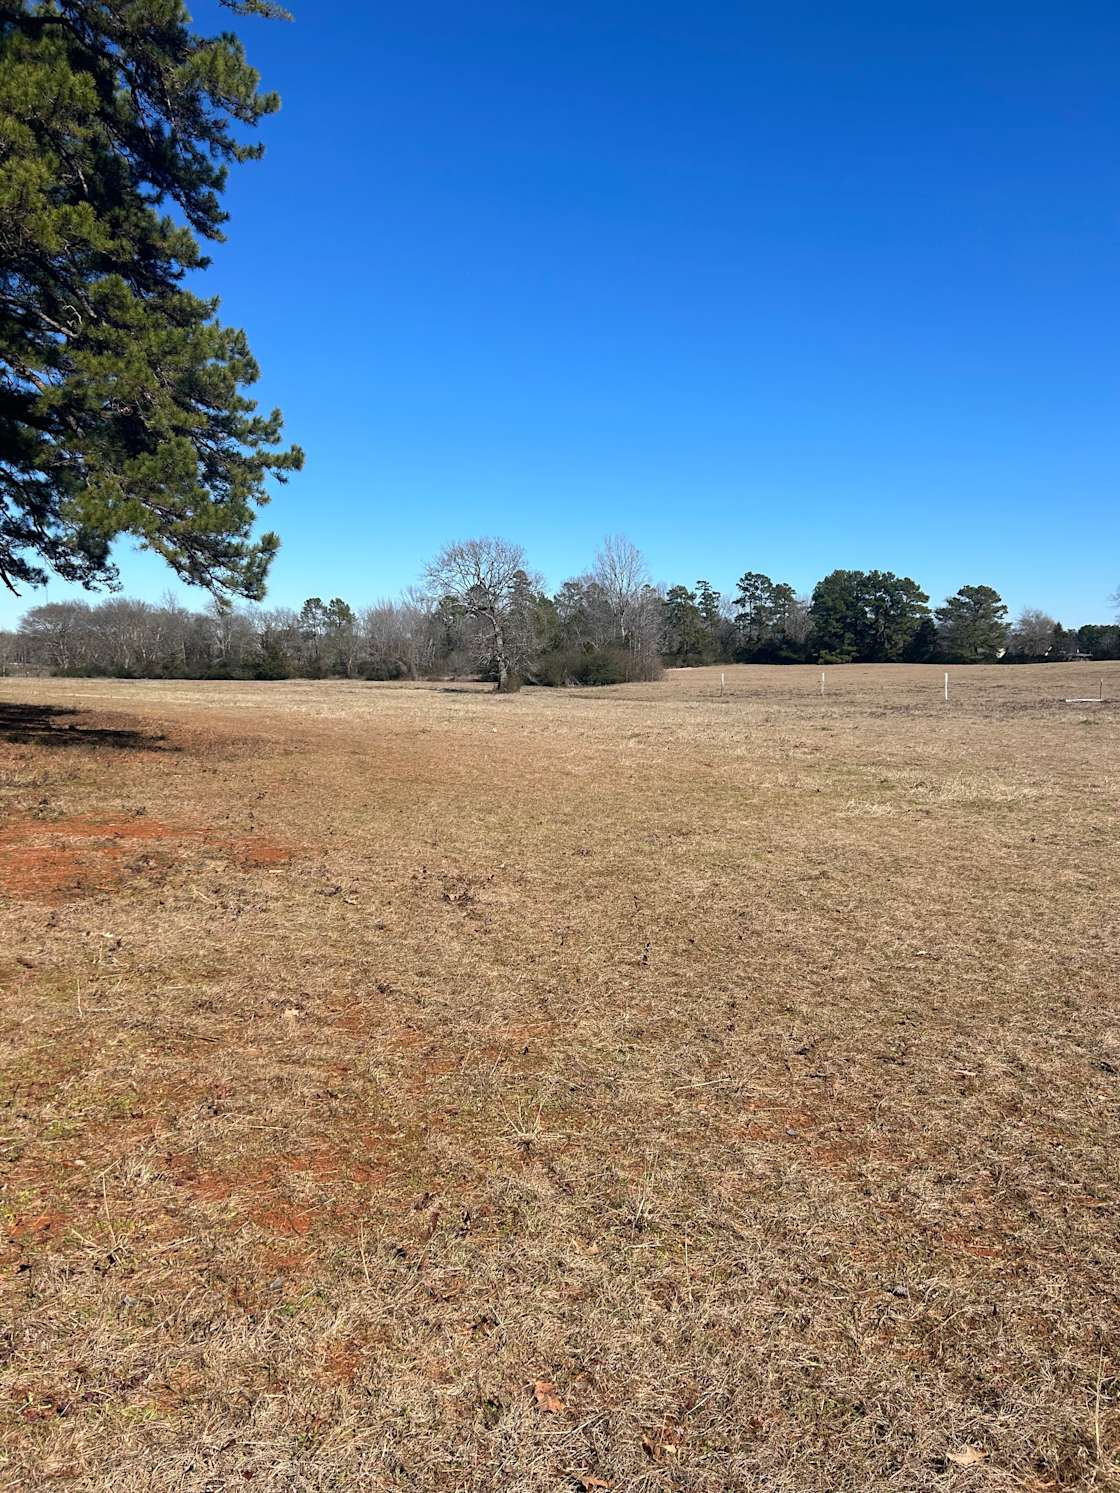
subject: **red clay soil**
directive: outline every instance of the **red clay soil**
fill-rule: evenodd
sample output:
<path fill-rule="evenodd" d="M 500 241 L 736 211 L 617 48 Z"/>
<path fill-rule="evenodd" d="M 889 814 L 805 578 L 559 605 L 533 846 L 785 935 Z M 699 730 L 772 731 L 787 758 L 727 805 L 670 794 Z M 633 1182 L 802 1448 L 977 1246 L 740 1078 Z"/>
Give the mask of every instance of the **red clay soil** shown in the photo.
<path fill-rule="evenodd" d="M 141 816 L 118 819 L 92 819 L 76 817 L 48 820 L 27 817 L 0 829 L 0 890 L 15 899 L 55 904 L 120 887 L 141 870 L 147 876 L 166 870 L 191 847 L 203 846 L 226 856 L 241 870 L 284 865 L 293 854 L 289 848 L 251 836 L 221 837 L 206 829 L 167 823 Z M 138 864 L 135 851 L 142 846 L 155 847 L 155 857 Z"/>

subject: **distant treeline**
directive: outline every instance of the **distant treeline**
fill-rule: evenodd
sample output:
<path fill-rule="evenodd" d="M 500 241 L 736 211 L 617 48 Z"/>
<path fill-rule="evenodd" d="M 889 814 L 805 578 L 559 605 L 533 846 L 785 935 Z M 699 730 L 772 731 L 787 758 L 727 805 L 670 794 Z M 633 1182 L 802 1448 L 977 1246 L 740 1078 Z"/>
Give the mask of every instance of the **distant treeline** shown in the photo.
<path fill-rule="evenodd" d="M 589 570 L 548 595 L 518 546 L 487 538 L 450 545 L 427 568 L 424 584 L 395 599 L 356 609 L 342 599 L 309 598 L 300 609 L 213 605 L 195 612 L 168 600 L 159 605 L 113 597 L 96 604 L 68 601 L 31 607 L 14 632 L 0 633 L 0 666 L 82 675 L 261 679 L 347 677 L 387 680 L 466 676 L 490 679 L 505 690 L 522 683 L 594 685 L 657 678 L 662 668 L 724 663 L 1015 662 L 1120 658 L 1120 626 L 1111 623 L 1067 629 L 1042 610 L 1027 609 L 1012 623 L 999 593 L 985 585 L 965 585 L 936 608 L 914 580 L 883 571 L 836 570 L 823 578 L 808 597 L 760 572 L 745 572 L 733 595 L 724 597 L 707 582 L 654 586 L 640 552 L 624 538 L 607 539 Z"/>

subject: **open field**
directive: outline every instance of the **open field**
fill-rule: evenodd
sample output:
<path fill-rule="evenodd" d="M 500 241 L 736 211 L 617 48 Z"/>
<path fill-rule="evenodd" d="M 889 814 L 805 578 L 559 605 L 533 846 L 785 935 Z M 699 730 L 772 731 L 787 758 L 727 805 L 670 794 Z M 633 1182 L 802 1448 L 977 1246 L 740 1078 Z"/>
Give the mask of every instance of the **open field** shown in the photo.
<path fill-rule="evenodd" d="M 1031 1490 L 1120 1487 L 1119 1001 L 1120 664 L 955 670 L 949 707 L 933 667 L 834 667 L 821 700 L 816 669 L 741 669 L 678 672 L 659 685 L 498 697 L 466 687 L 0 680 L 0 1014 L 3 1306 L 0 1485 L 15 1490 L 410 1490 Z M 1109 702 L 1070 706 L 1103 676 Z"/>

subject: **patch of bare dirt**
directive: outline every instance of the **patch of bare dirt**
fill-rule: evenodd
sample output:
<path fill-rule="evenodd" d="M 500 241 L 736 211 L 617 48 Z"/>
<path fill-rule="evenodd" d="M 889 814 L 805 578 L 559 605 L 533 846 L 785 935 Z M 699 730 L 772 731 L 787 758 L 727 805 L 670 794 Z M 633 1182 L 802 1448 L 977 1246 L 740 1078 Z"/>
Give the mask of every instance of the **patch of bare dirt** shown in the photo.
<path fill-rule="evenodd" d="M 31 816 L 0 828 L 0 887 L 11 898 L 53 904 L 118 889 L 130 881 L 159 882 L 176 865 L 201 847 L 223 856 L 243 870 L 283 866 L 292 858 L 293 849 L 253 835 L 226 837 L 207 829 L 165 822 L 141 816 L 110 819 L 75 817 L 48 819 Z"/>

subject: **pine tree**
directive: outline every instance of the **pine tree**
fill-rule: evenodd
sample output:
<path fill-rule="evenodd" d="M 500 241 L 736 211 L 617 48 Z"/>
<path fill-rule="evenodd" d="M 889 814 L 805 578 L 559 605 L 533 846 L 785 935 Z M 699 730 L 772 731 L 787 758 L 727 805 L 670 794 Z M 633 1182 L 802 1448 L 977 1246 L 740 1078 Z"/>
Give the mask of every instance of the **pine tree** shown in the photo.
<path fill-rule="evenodd" d="M 906 658 L 928 615 L 928 596 L 910 577 L 900 577 L 891 572 L 838 570 L 823 578 L 814 589 L 811 607 L 815 648 L 822 661 L 846 662 L 853 661 L 882 662 Z"/>
<path fill-rule="evenodd" d="M 864 601 L 867 617 L 867 641 L 864 657 L 873 662 L 894 662 L 906 657 L 908 647 L 929 615 L 928 596 L 910 577 L 900 577 L 891 572 L 872 571 L 864 577 Z"/>
<path fill-rule="evenodd" d="M 901 656 L 904 661 L 917 663 L 930 661 L 936 657 L 938 646 L 938 636 L 937 627 L 931 615 L 925 615 L 921 620 L 906 646 Z"/>
<path fill-rule="evenodd" d="M 1008 638 L 1007 608 L 999 594 L 992 587 L 967 585 L 962 587 L 936 610 L 942 651 L 946 658 L 961 662 L 992 662 L 1001 655 Z"/>
<path fill-rule="evenodd" d="M 708 638 L 702 614 L 697 602 L 696 594 L 682 584 L 669 588 L 662 605 L 663 653 L 678 666 L 692 666 L 705 663 Z"/>
<path fill-rule="evenodd" d="M 864 572 L 851 570 L 834 570 L 817 583 L 812 594 L 811 607 L 813 645 L 821 662 L 846 663 L 860 658 L 867 645 L 867 617 L 864 602 Z"/>
<path fill-rule="evenodd" d="M 773 620 L 773 611 L 775 603 L 775 583 L 764 573 L 746 572 L 738 581 L 735 603 L 735 620 L 742 644 L 748 651 L 767 636 Z"/>
<path fill-rule="evenodd" d="M 721 599 L 720 593 L 706 580 L 701 580 L 696 583 L 697 606 L 701 616 L 706 636 L 704 655 L 704 662 L 713 663 L 720 657 L 722 624 Z"/>
<path fill-rule="evenodd" d="M 221 594 L 260 598 L 277 537 L 250 532 L 270 474 L 281 481 L 303 463 L 299 448 L 277 449 L 283 427 L 279 410 L 263 416 L 242 391 L 259 377 L 244 334 L 217 321 L 217 300 L 198 298 L 183 287 L 184 276 L 208 266 L 199 240 L 222 240 L 221 194 L 229 164 L 259 157 L 262 147 L 243 143 L 240 134 L 279 106 L 275 94 L 263 93 L 235 35 L 195 36 L 180 0 L 9 0 L 0 9 L 0 579 L 11 589 L 44 581 L 48 570 L 87 585 L 115 582 L 110 543 L 125 534 L 164 557 L 181 578 Z M 264 0 L 222 0 L 239 14 L 283 15 Z"/>

